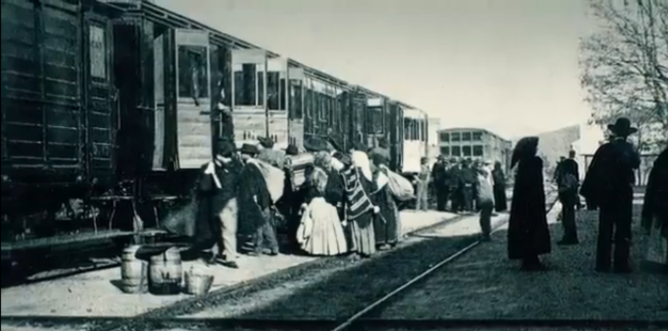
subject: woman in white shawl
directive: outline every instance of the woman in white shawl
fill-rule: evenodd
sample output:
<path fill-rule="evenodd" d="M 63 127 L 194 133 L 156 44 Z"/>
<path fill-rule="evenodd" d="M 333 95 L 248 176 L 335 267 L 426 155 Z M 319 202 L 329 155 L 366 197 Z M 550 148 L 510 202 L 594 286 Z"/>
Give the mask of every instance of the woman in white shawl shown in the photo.
<path fill-rule="evenodd" d="M 324 255 L 329 256 L 342 254 L 348 251 L 346 240 L 340 218 L 337 210 L 335 206 L 329 203 L 327 195 L 332 195 L 331 191 L 335 191 L 338 189 L 328 187 L 328 177 L 332 166 L 330 153 L 324 151 L 315 153 L 314 167 L 308 179 L 307 187 L 306 200 L 307 204 L 303 211 L 301 223 L 297 232 L 297 238 L 300 245 L 303 250 L 312 255 Z M 342 187 L 337 190 L 341 191 Z"/>

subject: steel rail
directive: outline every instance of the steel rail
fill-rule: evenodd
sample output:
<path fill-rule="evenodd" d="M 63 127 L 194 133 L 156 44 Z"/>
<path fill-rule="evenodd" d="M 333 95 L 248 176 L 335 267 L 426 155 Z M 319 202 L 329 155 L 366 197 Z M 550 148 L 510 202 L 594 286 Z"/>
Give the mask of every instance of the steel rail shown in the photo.
<path fill-rule="evenodd" d="M 438 263 L 410 280 L 376 301 L 368 305 L 339 325 L 330 331 L 341 331 L 346 330 L 356 322 L 363 322 L 362 318 L 366 316 L 377 308 L 387 303 L 391 299 L 395 297 L 413 285 L 429 276 L 439 269 L 455 260 L 479 245 L 483 242 L 482 237 L 462 249 L 451 255 L 450 255 Z M 545 214 L 549 213 L 557 203 L 558 197 L 548 204 Z M 508 222 L 504 221 L 491 231 L 494 233 L 499 231 L 501 227 Z M 553 195 L 557 191 L 551 191 L 549 195 Z"/>

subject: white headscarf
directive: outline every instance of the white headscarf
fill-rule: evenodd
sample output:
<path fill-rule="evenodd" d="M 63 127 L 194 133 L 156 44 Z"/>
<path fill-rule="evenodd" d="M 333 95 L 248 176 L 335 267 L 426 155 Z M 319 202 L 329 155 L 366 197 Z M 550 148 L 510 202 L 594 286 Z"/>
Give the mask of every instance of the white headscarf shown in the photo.
<path fill-rule="evenodd" d="M 354 165 L 359 168 L 363 175 L 370 181 L 372 180 L 372 175 L 370 166 L 370 162 L 366 153 L 359 151 L 352 151 L 352 160 Z"/>

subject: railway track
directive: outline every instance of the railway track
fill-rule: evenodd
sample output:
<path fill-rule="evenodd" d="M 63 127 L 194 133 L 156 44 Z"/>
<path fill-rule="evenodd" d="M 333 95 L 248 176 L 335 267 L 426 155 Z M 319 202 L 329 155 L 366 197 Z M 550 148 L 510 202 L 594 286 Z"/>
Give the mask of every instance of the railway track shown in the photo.
<path fill-rule="evenodd" d="M 385 321 L 369 317 L 387 305 L 394 299 L 419 282 L 481 244 L 481 240 L 475 239 L 463 248 L 448 256 L 379 299 L 372 302 L 346 319 L 313 320 L 293 319 L 262 319 L 198 318 L 177 318 L 173 317 L 187 315 L 188 307 L 169 307 L 132 318 L 94 317 L 61 317 L 27 316 L 2 317 L 3 325 L 27 325 L 48 327 L 56 330 L 60 327 L 73 331 L 84 330 L 107 331 L 138 330 L 163 330 L 168 331 L 220 329 L 251 330 L 330 330 L 334 331 L 353 330 L 359 327 L 375 329 L 417 329 L 430 325 L 435 326 L 439 321 Z M 251 284 L 243 284 L 235 289 L 228 289 L 226 293 L 218 293 L 218 300 L 207 300 L 206 296 L 200 299 L 195 298 L 188 305 L 204 306 L 213 305 L 223 297 L 239 295 Z M 539 327 L 547 322 L 535 321 L 506 321 L 486 322 L 501 326 L 523 326 Z M 574 321 L 549 321 L 550 325 L 606 325 L 601 321 Z M 482 323 L 478 321 L 457 320 L 459 321 L 448 321 L 448 325 L 471 328 Z M 547 207 L 546 214 L 550 212 L 556 203 L 556 190 L 551 190 L 547 195 Z M 645 327 L 643 323 L 638 324 L 632 321 L 620 321 L 616 324 Z M 456 220 L 448 220 L 428 228 L 434 228 Z M 507 222 L 502 222 L 495 227 L 495 232 Z M 414 232 L 425 232 L 424 228 Z"/>

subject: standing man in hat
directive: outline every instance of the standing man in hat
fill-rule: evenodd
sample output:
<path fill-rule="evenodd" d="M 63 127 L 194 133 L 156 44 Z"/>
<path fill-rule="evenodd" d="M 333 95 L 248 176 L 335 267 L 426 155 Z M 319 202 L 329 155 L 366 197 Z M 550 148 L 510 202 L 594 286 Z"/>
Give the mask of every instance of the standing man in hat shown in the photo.
<path fill-rule="evenodd" d="M 564 158 L 558 165 L 555 172 L 555 178 L 558 186 L 559 194 L 559 200 L 563 208 L 561 214 L 564 234 L 562 240 L 557 244 L 562 245 L 574 245 L 579 243 L 577 232 L 575 209 L 579 201 L 578 189 L 579 183 L 579 171 L 577 162 L 574 159 L 576 151 L 570 150 L 568 159 Z"/>
<path fill-rule="evenodd" d="M 614 236 L 614 272 L 631 272 L 629 261 L 629 253 L 631 238 L 631 231 L 633 203 L 633 186 L 635 182 L 634 170 L 640 166 L 640 157 L 636 149 L 627 139 L 629 135 L 638 131 L 632 127 L 629 118 L 619 118 L 614 124 L 607 127 L 614 134 L 615 138 L 599 147 L 594 156 L 582 185 L 580 193 L 599 207 L 599 229 L 596 259 L 596 269 L 600 272 L 606 272 L 610 271 L 612 245 Z"/>
<path fill-rule="evenodd" d="M 437 211 L 445 211 L 447 204 L 449 192 L 449 175 L 447 169 L 447 162 L 443 155 L 438 155 L 437 161 L 434 165 L 432 169 L 432 175 L 434 186 L 436 192 L 437 198 Z"/>
<path fill-rule="evenodd" d="M 448 170 L 450 181 L 450 186 L 449 184 L 450 191 L 451 209 L 453 213 L 457 213 L 461 211 L 463 206 L 462 201 L 462 193 L 460 184 L 461 180 L 461 170 L 460 165 L 456 158 L 453 158 L 450 160 L 451 166 Z"/>
<path fill-rule="evenodd" d="M 265 241 L 268 246 L 270 255 L 277 255 L 279 251 L 278 240 L 277 242 L 275 227 L 273 223 L 272 210 L 273 202 L 265 180 L 260 170 L 256 164 L 249 161 L 258 155 L 259 151 L 255 145 L 247 144 L 243 144 L 240 151 L 241 157 L 245 165 L 240 175 L 239 192 L 239 210 L 240 230 L 243 229 L 243 233 L 251 235 L 253 239 L 254 249 L 251 255 L 258 255 L 263 252 Z"/>
<path fill-rule="evenodd" d="M 378 146 L 373 148 L 370 153 L 370 158 L 374 158 L 374 154 L 377 161 L 386 166 L 390 167 L 390 158 L 391 160 L 389 149 L 389 145 L 385 137 L 377 137 Z M 394 166 L 393 164 L 392 170 L 396 170 Z"/>

